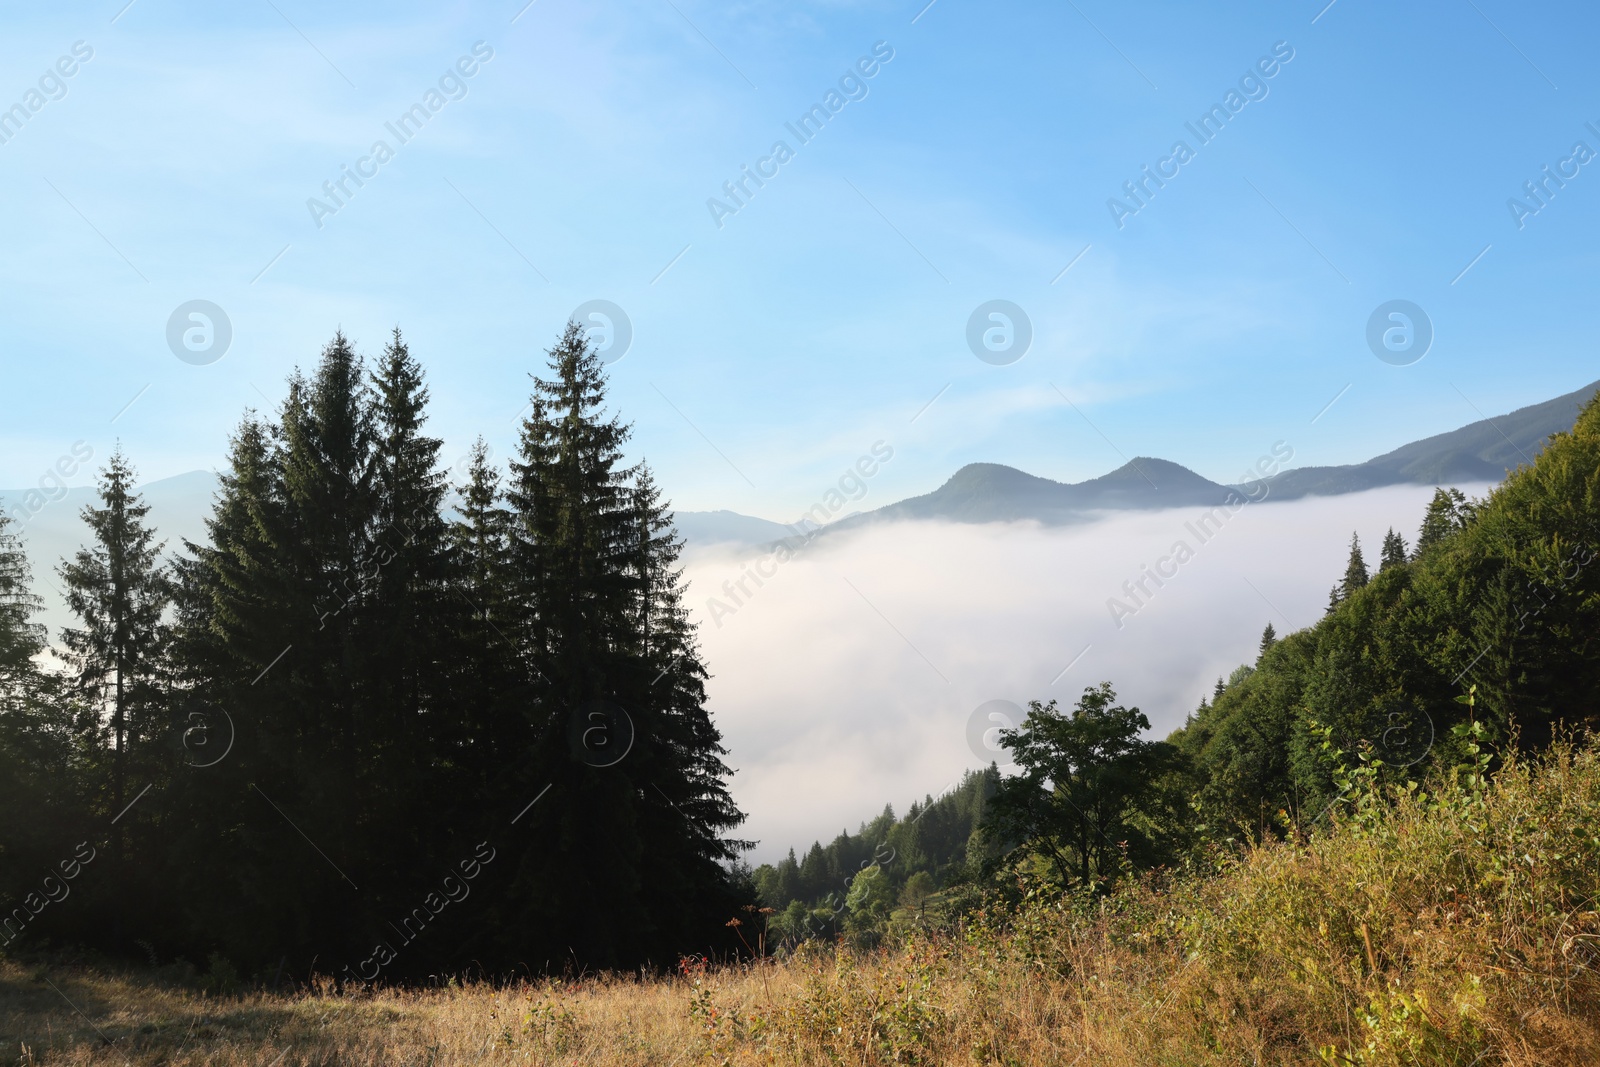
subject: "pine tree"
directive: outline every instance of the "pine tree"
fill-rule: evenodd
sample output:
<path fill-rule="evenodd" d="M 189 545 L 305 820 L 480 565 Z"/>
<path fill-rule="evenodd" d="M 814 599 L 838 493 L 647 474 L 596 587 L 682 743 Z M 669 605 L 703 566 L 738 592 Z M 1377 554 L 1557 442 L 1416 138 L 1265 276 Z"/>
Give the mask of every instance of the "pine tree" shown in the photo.
<path fill-rule="evenodd" d="M 552 796 L 527 816 L 540 841 L 523 865 L 513 897 L 526 902 L 505 920 L 517 924 L 528 940 L 548 945 L 551 923 L 567 933 L 555 950 L 608 966 L 681 947 L 691 928 L 704 929 L 710 910 L 726 906 L 727 881 L 719 862 L 733 858 L 735 844 L 719 836 L 742 819 L 727 795 L 719 736 L 703 708 L 705 669 L 699 660 L 674 564 L 678 550 L 668 514 L 643 468 L 624 467 L 621 450 L 630 430 L 605 412 L 603 372 L 580 327 L 571 323 L 549 355 L 552 379 L 535 378 L 530 412 L 523 425 L 507 498 L 513 518 L 507 568 L 508 623 L 525 677 L 529 754 L 519 764 L 526 796 L 550 784 Z"/>
<path fill-rule="evenodd" d="M 480 436 L 469 452 L 465 484 L 456 487 L 456 516 L 449 525 L 451 576 L 448 586 L 458 622 L 454 638 L 455 656 L 451 687 L 459 712 L 452 721 L 454 731 L 442 740 L 480 793 L 511 766 L 524 743 L 520 737 L 527 727 L 526 708 L 517 695 L 522 675 L 518 651 L 507 634 L 517 629 L 509 615 L 509 515 L 504 505 L 499 472 L 490 460 L 490 449 Z"/>
<path fill-rule="evenodd" d="M 414 824 L 428 818 L 438 807 L 422 787 L 434 768 L 427 754 L 428 733 L 449 729 L 453 715 L 447 690 L 447 635 L 462 614 L 460 600 L 449 596 L 448 527 L 441 512 L 447 484 L 436 463 L 442 442 L 423 433 L 428 395 L 422 371 L 396 327 L 372 378 L 372 557 L 366 569 L 361 615 L 369 646 L 367 689 L 376 730 L 385 748 L 380 758 L 386 773 L 401 788 L 389 790 L 392 817 Z"/>
<path fill-rule="evenodd" d="M 67 940 L 77 945 L 110 924 L 100 908 L 108 883 L 75 886 L 72 909 L 51 909 L 19 925 L 17 908 L 39 889 L 40 872 L 54 872 L 64 843 L 80 841 L 100 833 L 106 821 L 95 775 L 85 772 L 98 767 L 103 732 L 97 712 L 72 698 L 69 679 L 41 667 L 37 658 L 46 649 L 45 628 L 32 620 L 41 602 L 30 590 L 31 568 L 10 516 L 0 510 L 0 898 L 10 910 L 0 913 L 0 951 L 13 952 L 16 938 Z"/>
<path fill-rule="evenodd" d="M 660 748 L 662 774 L 655 791 L 664 803 L 652 807 L 647 823 L 646 862 L 653 870 L 672 872 L 673 888 L 658 884 L 653 890 L 672 913 L 697 914 L 702 922 L 715 921 L 716 900 L 706 899 L 708 890 L 723 888 L 722 866 L 736 860 L 739 850 L 754 847 L 754 842 L 722 838 L 744 820 L 723 785 L 732 772 L 722 760 L 726 753 L 721 736 L 704 707 L 707 672 L 697 653 L 693 624 L 683 603 L 683 587 L 678 560 L 682 547 L 672 517 L 647 465 L 642 462 L 634 472 L 633 503 L 637 537 L 639 587 L 638 655 L 648 669 L 658 667 L 644 687 L 642 701 L 658 725 Z"/>
<path fill-rule="evenodd" d="M 1384 539 L 1381 552 L 1380 573 L 1407 561 L 1407 547 L 1403 537 L 1390 528 Z"/>
<path fill-rule="evenodd" d="M 45 635 L 43 627 L 30 621 L 41 606 L 41 600 L 30 589 L 31 572 L 26 554 L 20 539 L 12 528 L 13 518 L 0 510 L 0 709 L 19 696 L 22 688 L 35 675 L 34 658 L 45 649 Z"/>
<path fill-rule="evenodd" d="M 1352 533 L 1350 556 L 1345 573 L 1339 588 L 1339 596 L 1341 600 L 1349 598 L 1358 589 L 1366 586 L 1370 578 L 1360 547 L 1358 534 Z"/>
<path fill-rule="evenodd" d="M 479 619 L 486 622 L 497 616 L 494 610 L 499 581 L 505 569 L 508 546 L 508 516 L 504 508 L 498 470 L 491 464 L 489 447 L 480 436 L 470 450 L 466 483 L 457 489 L 459 498 L 458 517 L 450 526 L 450 537 L 460 575 L 461 592 Z"/>
<path fill-rule="evenodd" d="M 1438 487 L 1429 505 L 1420 529 L 1412 559 L 1420 558 L 1425 552 L 1441 542 L 1452 532 L 1462 526 L 1467 511 L 1465 494 L 1452 486 L 1448 489 Z"/>
<path fill-rule="evenodd" d="M 284 951 L 306 963 L 314 953 L 354 951 L 395 898 L 415 892 L 417 864 L 429 858 L 427 826 L 411 820 L 437 792 L 416 770 L 423 763 L 419 708 L 426 695 L 420 680 L 432 663 L 414 629 L 421 610 L 407 597 L 419 580 L 397 562 L 407 540 L 394 529 L 412 493 L 426 496 L 428 475 L 416 475 L 418 451 L 427 459 L 402 355 L 387 398 L 370 386 L 364 362 L 342 333 L 335 333 L 309 379 L 295 373 L 276 421 L 247 420 L 236 436 L 205 546 L 191 546 L 196 562 L 185 569 L 183 646 L 197 696 L 224 708 L 250 746 L 237 746 L 223 782 L 195 776 L 183 799 L 197 820 L 247 828 L 224 832 L 228 876 L 275 924 L 233 929 L 228 951 L 238 958 L 274 963 Z M 189 883 L 198 927 L 221 928 L 215 889 Z M 376 887 L 353 901 L 351 885 Z M 304 831 L 316 842 L 310 865 Z M 394 842 L 415 841 L 407 855 Z"/>
<path fill-rule="evenodd" d="M 83 627 L 63 629 L 67 660 L 76 670 L 76 684 L 108 715 L 113 747 L 111 809 L 120 815 L 126 802 L 130 749 L 142 743 L 153 730 L 159 695 L 159 677 L 166 638 L 163 616 L 171 596 L 166 570 L 157 561 L 162 548 L 145 521 L 150 508 L 133 489 L 135 473 L 118 447 L 102 470 L 98 486 L 99 506 L 86 505 L 81 513 L 94 541 L 58 569 L 67 591 L 67 603 Z M 113 854 L 121 857 L 123 822 L 113 826 Z"/>
<path fill-rule="evenodd" d="M 1264 629 L 1260 641 L 1258 653 L 1258 664 L 1267 652 L 1277 641 L 1276 631 L 1273 625 L 1269 620 Z"/>

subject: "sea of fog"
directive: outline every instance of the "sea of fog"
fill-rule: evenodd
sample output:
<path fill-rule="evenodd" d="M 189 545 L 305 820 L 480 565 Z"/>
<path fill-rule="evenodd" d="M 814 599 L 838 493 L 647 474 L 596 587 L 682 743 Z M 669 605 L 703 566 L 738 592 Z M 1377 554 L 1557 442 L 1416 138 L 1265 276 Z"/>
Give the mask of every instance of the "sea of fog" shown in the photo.
<path fill-rule="evenodd" d="M 692 548 L 685 557 L 690 599 L 710 672 L 709 703 L 730 754 L 734 797 L 749 817 L 740 835 L 759 840 L 750 862 L 767 862 L 858 825 L 892 803 L 897 812 L 987 762 L 968 740 L 974 712 L 989 701 L 1075 700 L 1088 685 L 1110 680 L 1123 702 L 1143 709 L 1158 737 L 1172 730 L 1234 667 L 1254 660 L 1262 630 L 1270 620 L 1280 634 L 1315 623 L 1346 566 L 1351 532 L 1359 533 L 1368 565 L 1375 566 L 1383 535 L 1391 525 L 1412 541 L 1433 488 L 1407 485 L 1339 496 L 1247 505 L 1215 531 L 1198 525 L 1201 508 L 1114 514 L 1082 525 L 894 523 L 822 536 L 797 557 L 780 563 L 745 548 Z M 1123 590 L 1166 557 L 1161 587 L 1146 577 L 1139 605 Z M 736 583 L 759 563 L 769 577 Z M 1181 540 L 1193 553 L 1179 565 L 1173 551 Z M 1106 602 L 1115 596 L 1134 612 L 1113 612 Z"/>

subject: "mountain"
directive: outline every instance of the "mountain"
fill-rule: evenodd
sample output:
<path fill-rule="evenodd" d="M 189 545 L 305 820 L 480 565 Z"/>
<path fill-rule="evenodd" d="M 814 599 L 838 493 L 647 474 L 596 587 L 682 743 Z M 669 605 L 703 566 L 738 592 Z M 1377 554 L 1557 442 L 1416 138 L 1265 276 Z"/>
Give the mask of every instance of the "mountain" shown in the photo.
<path fill-rule="evenodd" d="M 880 521 L 931 519 L 969 523 L 1034 520 L 1052 525 L 1080 521 L 1092 512 L 1220 504 L 1232 493 L 1228 487 L 1208 480 L 1178 464 L 1157 458 L 1139 457 L 1108 474 L 1073 485 L 1035 476 L 1001 464 L 975 463 L 964 466 L 935 491 L 830 524 L 830 531 Z"/>
<path fill-rule="evenodd" d="M 965 465 L 937 490 L 831 524 L 827 530 L 847 529 L 874 522 L 915 519 L 973 523 L 1028 520 L 1054 525 L 1083 521 L 1097 512 L 1218 504 L 1242 488 L 1214 483 L 1174 462 L 1140 457 L 1101 477 L 1074 484 L 1060 483 L 999 464 L 979 463 Z M 1571 429 L 1581 408 L 1600 388 L 1600 381 L 1559 397 L 1408 444 L 1358 465 L 1293 468 L 1269 478 L 1267 500 L 1289 500 L 1311 495 L 1335 495 L 1400 484 L 1444 485 L 1501 481 L 1507 471 L 1536 457 L 1551 434 Z M 1259 487 L 1252 487 L 1251 497 L 1260 498 Z"/>
<path fill-rule="evenodd" d="M 1268 480 L 1271 500 L 1288 500 L 1310 495 L 1333 495 L 1398 484 L 1441 484 L 1500 481 L 1510 469 L 1532 461 L 1552 433 L 1570 430 L 1580 409 L 1600 388 L 1599 381 L 1572 392 L 1501 416 L 1472 423 L 1458 429 L 1413 442 L 1357 465 L 1299 468 L 1285 471 Z"/>
<path fill-rule="evenodd" d="M 678 533 L 691 545 L 697 547 L 716 544 L 756 545 L 773 542 L 796 534 L 793 529 L 779 523 L 726 510 L 704 512 L 680 511 L 675 514 L 675 522 Z"/>

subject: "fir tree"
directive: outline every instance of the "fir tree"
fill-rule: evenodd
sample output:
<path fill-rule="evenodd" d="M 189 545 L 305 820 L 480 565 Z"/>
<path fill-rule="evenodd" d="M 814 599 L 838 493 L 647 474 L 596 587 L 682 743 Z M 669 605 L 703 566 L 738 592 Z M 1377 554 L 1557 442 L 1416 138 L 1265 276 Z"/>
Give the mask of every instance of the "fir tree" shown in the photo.
<path fill-rule="evenodd" d="M 34 677 L 34 658 L 45 648 L 45 635 L 43 627 L 30 621 L 41 605 L 41 601 L 30 589 L 31 570 L 21 541 L 12 528 L 13 519 L 8 514 L 0 510 L 0 703 L 18 695 L 23 684 Z"/>
<path fill-rule="evenodd" d="M 1269 620 L 1264 629 L 1259 643 L 1258 656 L 1258 662 L 1265 657 L 1266 653 L 1277 641 L 1276 631 L 1273 625 Z"/>
<path fill-rule="evenodd" d="M 1407 547 L 1403 537 L 1390 528 L 1386 534 L 1382 545 L 1380 565 L 1380 573 L 1407 561 Z"/>
<path fill-rule="evenodd" d="M 385 906 L 414 891 L 418 847 L 407 857 L 393 842 L 427 838 L 418 816 L 437 789 L 422 776 L 421 679 L 431 661 L 415 629 L 421 609 L 409 597 L 417 575 L 399 564 L 409 492 L 426 496 L 428 475 L 416 476 L 419 414 L 403 369 L 389 375 L 390 397 L 370 386 L 363 361 L 342 333 L 335 333 L 309 379 L 295 373 L 276 421 L 247 420 L 237 433 L 205 546 L 193 546 L 195 561 L 186 571 L 184 650 L 195 676 L 195 695 L 226 710 L 239 734 L 254 739 L 231 756 L 227 783 L 196 777 L 182 797 L 199 821 L 243 825 L 249 832 L 226 834 L 227 870 L 237 889 L 278 919 L 275 926 L 236 930 L 229 949 L 243 959 L 353 951 L 371 932 Z M 195 882 L 189 886 L 198 923 L 214 928 L 223 921 L 214 889 Z M 317 864 L 305 865 L 305 831 L 314 819 Z M 376 887 L 357 902 L 349 892 L 364 881 Z"/>
<path fill-rule="evenodd" d="M 68 606 L 81 622 L 81 628 L 67 627 L 62 634 L 68 662 L 74 667 L 77 687 L 108 715 L 113 748 L 111 809 L 120 815 L 126 802 L 130 749 L 151 735 L 158 710 L 159 678 L 165 635 L 163 616 L 170 598 L 167 574 L 157 561 L 162 547 L 145 521 L 150 508 L 133 489 L 135 473 L 118 447 L 102 470 L 98 486 L 99 505 L 86 505 L 81 514 L 94 540 L 58 569 L 66 588 Z M 113 854 L 121 855 L 121 821 L 113 827 Z"/>
<path fill-rule="evenodd" d="M 455 669 L 451 686 L 461 712 L 452 719 L 453 730 L 442 739 L 480 791 L 510 767 L 525 741 L 520 737 L 527 727 L 526 709 L 516 695 L 523 670 L 518 665 L 518 651 L 506 634 L 517 630 L 508 613 L 509 516 L 504 504 L 499 472 L 491 462 L 488 445 L 479 437 L 469 452 L 465 484 L 456 487 L 456 516 L 448 526 L 452 573 L 449 585 L 460 622 L 455 637 Z"/>
<path fill-rule="evenodd" d="M 97 774 L 103 733 L 99 710 L 72 698 L 69 680 L 40 667 L 36 658 L 46 649 L 45 629 L 31 620 L 41 604 L 30 588 L 31 568 L 10 516 L 0 510 L 0 896 L 14 910 L 39 890 L 39 871 L 54 872 L 64 842 L 79 841 L 101 833 L 106 821 Z M 11 953 L 16 938 L 56 938 L 80 944 L 112 926 L 97 906 L 105 899 L 104 882 L 86 891 L 81 881 L 75 889 L 72 909 L 51 909 L 29 920 L 29 908 L 0 913 L 0 949 Z"/>
<path fill-rule="evenodd" d="M 370 651 L 368 689 L 385 748 L 384 771 L 406 787 L 391 793 L 396 810 L 414 809 L 408 820 L 420 822 L 438 807 L 417 788 L 431 775 L 432 763 L 426 752 L 429 732 L 448 729 L 453 715 L 447 704 L 447 636 L 461 611 L 460 601 L 449 596 L 448 528 L 441 512 L 447 484 L 436 463 L 442 442 L 423 433 L 428 395 L 421 369 L 395 328 L 373 375 L 372 412 L 372 556 L 366 569 L 362 610 Z"/>
<path fill-rule="evenodd" d="M 551 923 L 566 931 L 566 941 L 552 947 L 607 965 L 665 952 L 731 900 L 721 862 L 733 858 L 735 844 L 719 836 L 742 819 L 727 794 L 720 739 L 703 707 L 705 673 L 683 605 L 670 516 L 643 469 L 624 466 L 621 449 L 630 430 L 605 412 L 602 367 L 580 327 L 571 323 L 549 355 L 552 378 L 536 378 L 507 497 L 512 516 L 506 587 L 511 631 L 525 675 L 529 751 L 520 768 L 528 797 L 548 783 L 555 801 L 532 810 L 529 831 L 541 839 L 513 894 L 526 902 L 513 919 L 529 940 L 548 944 Z"/>
<path fill-rule="evenodd" d="M 1466 497 L 1457 489 L 1452 487 L 1448 489 L 1438 487 L 1430 502 L 1420 529 L 1412 558 L 1420 558 L 1427 551 L 1444 540 L 1449 534 L 1463 525 L 1466 512 Z"/>
<path fill-rule="evenodd" d="M 1339 587 L 1340 600 L 1347 599 L 1358 589 L 1365 587 L 1369 580 L 1369 573 L 1361 551 L 1358 535 L 1353 532 L 1349 559 L 1344 576 Z"/>
<path fill-rule="evenodd" d="M 460 573 L 461 591 L 479 620 L 487 622 L 493 619 L 498 583 L 504 573 L 508 546 L 508 516 L 504 508 L 499 473 L 490 461 L 490 449 L 480 436 L 470 450 L 466 483 L 456 489 L 459 499 L 458 518 L 450 524 L 450 539 Z"/>

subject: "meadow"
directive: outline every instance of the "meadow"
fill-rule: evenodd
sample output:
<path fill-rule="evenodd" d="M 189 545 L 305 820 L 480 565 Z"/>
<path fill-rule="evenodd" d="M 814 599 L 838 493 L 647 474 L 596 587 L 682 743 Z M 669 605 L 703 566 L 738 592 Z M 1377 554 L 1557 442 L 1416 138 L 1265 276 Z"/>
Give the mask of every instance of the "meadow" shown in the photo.
<path fill-rule="evenodd" d="M 670 974 L 575 974 L 559 981 L 455 976 L 425 988 L 344 987 L 315 974 L 289 990 L 244 989 L 221 959 L 204 976 L 179 966 L 129 971 L 57 955 L 0 963 L 0 1043 L 5 1063 L 226 1065 L 683 1064 L 928 1064 L 1105 1065 L 1296 1064 L 1562 1067 L 1600 1062 L 1600 748 L 1568 739 L 1526 762 L 1509 756 L 1490 778 L 1487 752 L 1426 782 L 1384 786 L 1358 768 L 1320 830 L 1308 836 L 1218 852 L 1201 867 L 1131 879 L 1108 896 L 1071 896 L 1033 882 L 943 919 L 898 915 L 894 931 L 877 946 L 815 943 L 736 961 L 680 960 Z M 743 926 L 759 939 L 759 916 L 746 915 Z"/>

